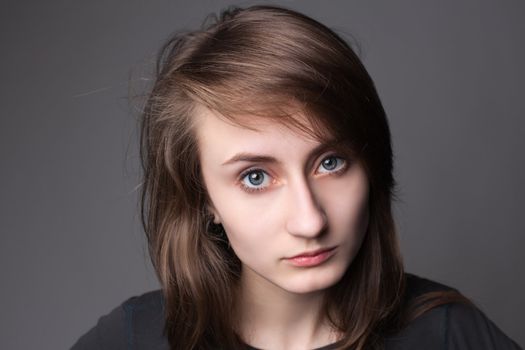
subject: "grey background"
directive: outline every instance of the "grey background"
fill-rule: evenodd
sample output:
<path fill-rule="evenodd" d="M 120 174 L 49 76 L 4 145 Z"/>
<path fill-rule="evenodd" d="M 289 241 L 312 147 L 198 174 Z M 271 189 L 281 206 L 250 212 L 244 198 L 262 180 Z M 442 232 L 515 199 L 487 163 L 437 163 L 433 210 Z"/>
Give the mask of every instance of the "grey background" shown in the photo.
<path fill-rule="evenodd" d="M 147 256 L 139 222 L 136 187 L 139 181 L 136 120 L 128 90 L 131 81 L 132 94 L 143 87 L 155 53 L 165 39 L 175 30 L 198 27 L 205 15 L 234 3 L 223 1 L 3 1 L 0 14 L 1 152 L 0 349 L 66 349 L 104 314 L 129 297 L 159 287 Z M 523 91 L 525 54 L 524 41 L 525 7 L 523 1 L 282 1 L 277 3 L 302 11 L 361 43 L 361 57 L 374 79 L 391 122 L 400 199 L 395 209 L 407 270 L 453 286 L 472 298 L 504 332 L 524 346 L 524 304 L 525 286 L 523 245 L 525 229 L 522 211 L 525 206 L 523 152 L 525 148 Z M 244 6 L 254 2 L 235 2 Z"/>

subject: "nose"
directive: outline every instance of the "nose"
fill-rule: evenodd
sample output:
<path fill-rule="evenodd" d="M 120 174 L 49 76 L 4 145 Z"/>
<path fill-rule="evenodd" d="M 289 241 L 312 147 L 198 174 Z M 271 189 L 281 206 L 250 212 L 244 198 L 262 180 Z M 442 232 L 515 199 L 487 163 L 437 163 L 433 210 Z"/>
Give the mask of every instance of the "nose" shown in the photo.
<path fill-rule="evenodd" d="M 321 235 L 326 228 L 327 224 L 327 217 L 310 184 L 306 180 L 302 179 L 289 185 L 289 198 L 288 213 L 286 225 L 287 232 L 295 236 L 299 236 L 307 238 L 313 238 Z"/>

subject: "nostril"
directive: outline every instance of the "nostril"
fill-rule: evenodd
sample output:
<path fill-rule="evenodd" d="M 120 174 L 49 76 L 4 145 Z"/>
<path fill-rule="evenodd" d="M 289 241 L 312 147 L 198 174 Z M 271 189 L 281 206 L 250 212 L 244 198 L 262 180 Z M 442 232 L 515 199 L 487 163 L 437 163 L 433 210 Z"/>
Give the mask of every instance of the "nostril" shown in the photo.
<path fill-rule="evenodd" d="M 326 213 L 315 192 L 312 184 L 307 181 L 309 180 L 302 177 L 297 181 L 289 183 L 288 192 L 289 197 L 286 228 L 290 234 L 299 236 L 314 237 L 321 235 L 326 229 L 328 221 Z"/>
<path fill-rule="evenodd" d="M 293 210 L 290 214 L 287 226 L 287 229 L 290 234 L 301 236 L 310 237 L 320 236 L 326 231 L 328 222 L 326 214 L 323 210 L 317 207 L 311 206 L 308 208 L 304 208 L 301 210 Z"/>

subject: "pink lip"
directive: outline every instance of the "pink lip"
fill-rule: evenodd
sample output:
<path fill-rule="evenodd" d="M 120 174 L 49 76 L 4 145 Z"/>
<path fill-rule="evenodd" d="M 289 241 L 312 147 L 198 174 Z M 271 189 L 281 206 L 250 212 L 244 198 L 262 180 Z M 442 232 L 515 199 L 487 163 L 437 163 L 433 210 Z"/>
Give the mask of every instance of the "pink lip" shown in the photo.
<path fill-rule="evenodd" d="M 317 251 L 305 252 L 300 254 L 286 259 L 285 260 L 289 261 L 293 265 L 300 267 L 309 267 L 316 266 L 321 264 L 330 258 L 335 254 L 335 248 L 337 247 L 327 248 L 316 250 Z"/>

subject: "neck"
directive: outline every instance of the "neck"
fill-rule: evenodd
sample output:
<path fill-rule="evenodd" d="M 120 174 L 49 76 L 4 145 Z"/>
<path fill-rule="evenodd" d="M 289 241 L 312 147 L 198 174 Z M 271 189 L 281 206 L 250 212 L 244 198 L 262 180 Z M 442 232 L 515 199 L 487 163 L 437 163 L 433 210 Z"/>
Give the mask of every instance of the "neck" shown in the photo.
<path fill-rule="evenodd" d="M 338 338 L 327 323 L 322 312 L 324 291 L 301 294 L 293 293 L 287 291 L 260 277 L 249 276 L 244 271 L 241 280 L 240 303 L 240 333 L 242 338 L 253 347 L 264 349 L 314 349 L 335 342 Z"/>

